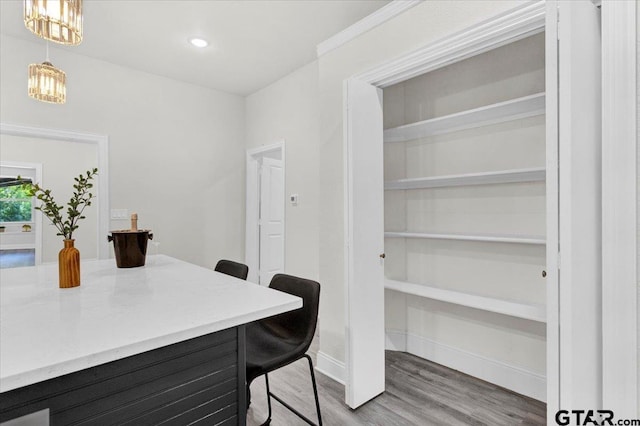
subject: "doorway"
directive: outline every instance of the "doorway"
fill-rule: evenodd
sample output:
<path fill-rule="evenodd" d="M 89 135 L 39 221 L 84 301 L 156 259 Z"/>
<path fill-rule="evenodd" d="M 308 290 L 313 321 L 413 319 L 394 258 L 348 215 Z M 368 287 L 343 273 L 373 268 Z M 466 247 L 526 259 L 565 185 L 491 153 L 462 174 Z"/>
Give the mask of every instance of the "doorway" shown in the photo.
<path fill-rule="evenodd" d="M 84 259 L 104 259 L 109 257 L 110 247 L 104 235 L 108 234 L 109 224 L 109 181 L 108 136 L 64 130 L 43 128 L 5 123 L 0 123 L 0 158 L 10 163 L 38 163 L 42 165 L 42 176 L 35 178 L 37 182 L 43 183 L 56 194 L 59 202 L 68 199 L 75 173 L 95 167 L 100 170 L 94 186 L 96 198 L 92 205 L 93 214 L 89 214 L 78 231 L 80 246 L 76 245 L 81 250 Z M 44 225 L 35 227 L 35 234 L 41 233 L 40 241 L 35 244 L 41 248 L 39 255 L 37 250 L 35 264 L 56 262 L 60 246 L 59 238 L 48 227 L 48 221 L 42 221 Z"/>
<path fill-rule="evenodd" d="M 27 182 L 41 182 L 42 170 L 42 163 L 23 163 L 2 161 L 0 165 L 0 268 L 7 268 L 39 265 L 42 261 L 42 217 L 40 212 L 36 210 L 33 197 L 26 197 L 21 184 Z"/>
<path fill-rule="evenodd" d="M 285 168 L 284 141 L 275 144 L 254 149 L 247 151 L 246 230 L 246 262 L 249 268 L 249 274 L 247 280 L 261 285 L 268 286 L 273 276 L 278 273 L 284 272 L 285 246 Z"/>

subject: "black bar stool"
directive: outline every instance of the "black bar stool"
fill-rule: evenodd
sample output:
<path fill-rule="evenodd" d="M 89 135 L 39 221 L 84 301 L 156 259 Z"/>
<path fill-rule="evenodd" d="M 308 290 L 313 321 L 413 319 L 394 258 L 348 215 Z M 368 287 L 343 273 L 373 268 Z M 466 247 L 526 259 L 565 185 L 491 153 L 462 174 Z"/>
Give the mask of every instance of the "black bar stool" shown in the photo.
<path fill-rule="evenodd" d="M 223 273 L 246 281 L 248 274 L 248 266 L 241 263 L 223 259 L 218 262 L 214 270 L 218 272 Z"/>
<path fill-rule="evenodd" d="M 288 312 L 251 323 L 246 326 L 246 363 L 247 401 L 251 400 L 249 388 L 252 381 L 261 375 L 265 375 L 268 407 L 268 417 L 263 425 L 269 425 L 271 420 L 271 398 L 273 398 L 310 425 L 317 426 L 322 426 L 322 422 L 316 382 L 311 358 L 306 353 L 314 336 L 317 321 L 320 289 L 318 282 L 283 274 L 277 274 L 272 278 L 269 287 L 303 298 L 303 307 L 294 311 Z M 290 364 L 305 357 L 308 362 L 313 389 L 318 420 L 317 425 L 279 397 L 273 394 L 269 388 L 268 373 Z"/>

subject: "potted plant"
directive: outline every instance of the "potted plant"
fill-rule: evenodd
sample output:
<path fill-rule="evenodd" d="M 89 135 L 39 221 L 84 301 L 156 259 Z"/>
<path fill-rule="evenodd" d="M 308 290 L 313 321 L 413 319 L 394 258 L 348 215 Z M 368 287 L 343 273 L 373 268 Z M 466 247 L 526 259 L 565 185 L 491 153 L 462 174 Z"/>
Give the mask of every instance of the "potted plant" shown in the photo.
<path fill-rule="evenodd" d="M 74 246 L 73 232 L 79 227 L 78 222 L 86 217 L 83 214 L 84 209 L 91 205 L 91 201 L 94 196 L 90 191 L 93 186 L 92 181 L 99 171 L 96 167 L 74 178 L 74 192 L 67 204 L 66 220 L 63 216 L 62 211 L 64 207 L 56 202 L 50 190 L 42 188 L 36 183 L 26 183 L 22 185 L 28 192 L 29 196 L 34 196 L 43 203 L 35 208 L 45 215 L 58 230 L 56 235 L 64 237 L 64 247 L 59 253 L 58 259 L 59 277 L 59 288 L 66 288 L 80 286 L 80 253 Z"/>

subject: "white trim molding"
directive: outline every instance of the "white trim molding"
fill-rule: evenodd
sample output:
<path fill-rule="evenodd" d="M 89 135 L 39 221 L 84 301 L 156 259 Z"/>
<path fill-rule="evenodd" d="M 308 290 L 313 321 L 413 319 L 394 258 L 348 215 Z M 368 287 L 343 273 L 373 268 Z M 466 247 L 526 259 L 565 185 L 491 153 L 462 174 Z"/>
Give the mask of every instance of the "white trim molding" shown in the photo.
<path fill-rule="evenodd" d="M 541 401 L 545 401 L 546 385 L 546 376 L 526 369 L 460 349 L 417 335 L 399 330 L 386 330 L 387 349 L 409 353 L 497 385 Z"/>
<path fill-rule="evenodd" d="M 34 243 L 26 243 L 22 244 L 3 244 L 2 246 L 2 250 L 13 250 L 36 249 L 36 244 Z"/>
<path fill-rule="evenodd" d="M 318 44 L 316 49 L 318 58 L 356 38 L 362 34 L 390 20 L 411 8 L 423 2 L 425 0 L 394 0 L 389 3 L 326 40 Z"/>
<path fill-rule="evenodd" d="M 438 40 L 401 57 L 353 77 L 382 88 L 404 81 L 416 76 L 485 52 L 544 31 L 546 12 L 544 1 L 535 1 L 496 16 L 471 27 Z"/>
<path fill-rule="evenodd" d="M 638 367 L 637 363 L 638 339 L 638 317 L 637 294 L 638 290 L 637 255 L 638 230 L 637 225 L 637 112 L 636 11 L 637 3 L 633 1 L 604 1 L 602 5 L 602 44 L 603 48 L 602 69 L 603 96 L 602 101 L 602 252 L 603 366 L 602 370 L 603 408 L 613 410 L 618 418 L 636 418 L 639 412 Z"/>
<path fill-rule="evenodd" d="M 247 150 L 247 156 L 259 156 L 269 152 L 279 151 L 284 149 L 285 140 L 280 141 L 272 144 L 266 145 L 261 146 Z"/>
<path fill-rule="evenodd" d="M 0 134 L 12 135 L 22 137 L 33 137 L 54 140 L 58 140 L 82 143 L 94 144 L 97 146 L 98 174 L 98 185 L 99 195 L 95 201 L 97 208 L 98 219 L 97 240 L 97 251 L 99 259 L 105 259 L 109 258 L 110 249 L 106 237 L 109 231 L 109 209 L 110 203 L 109 180 L 109 149 L 108 136 L 74 131 L 19 125 L 4 123 L 0 123 Z"/>
<path fill-rule="evenodd" d="M 315 370 L 339 383 L 345 385 L 346 369 L 345 363 L 338 360 L 318 350 L 317 354 L 316 365 Z"/>

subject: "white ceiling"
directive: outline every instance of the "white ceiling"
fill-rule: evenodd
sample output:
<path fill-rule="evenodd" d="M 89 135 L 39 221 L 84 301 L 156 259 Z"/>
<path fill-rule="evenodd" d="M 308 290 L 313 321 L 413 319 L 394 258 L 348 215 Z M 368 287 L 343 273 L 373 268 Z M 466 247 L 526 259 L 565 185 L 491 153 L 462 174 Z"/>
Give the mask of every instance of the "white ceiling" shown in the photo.
<path fill-rule="evenodd" d="M 84 39 L 80 46 L 64 48 L 84 55 L 140 70 L 227 92 L 246 95 L 262 88 L 315 59 L 316 45 L 388 3 L 389 0 L 239 0 L 234 1 L 210 0 L 191 1 L 147 0 L 128 1 L 84 0 Z M 0 33 L 28 40 L 38 40 L 23 24 L 22 0 L 0 0 Z M 203 49 L 194 48 L 187 42 L 192 36 L 207 39 L 211 45 Z"/>

